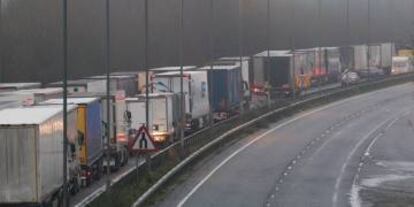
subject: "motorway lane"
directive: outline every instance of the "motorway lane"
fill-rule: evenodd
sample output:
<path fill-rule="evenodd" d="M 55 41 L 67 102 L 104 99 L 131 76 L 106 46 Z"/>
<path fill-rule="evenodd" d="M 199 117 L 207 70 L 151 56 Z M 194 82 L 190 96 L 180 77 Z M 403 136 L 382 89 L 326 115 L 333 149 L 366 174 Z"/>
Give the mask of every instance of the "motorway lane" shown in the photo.
<path fill-rule="evenodd" d="M 353 207 L 366 206 L 376 206 L 380 207 L 391 206 L 414 206 L 414 155 L 413 151 L 414 141 L 414 113 L 410 112 L 400 117 L 392 123 L 382 132 L 378 138 L 371 143 L 371 147 L 366 149 L 364 154 L 360 159 L 360 168 L 354 176 L 353 189 L 350 193 Z"/>
<path fill-rule="evenodd" d="M 356 154 L 360 139 L 364 138 L 371 130 L 396 113 L 400 113 L 414 103 L 412 96 L 414 85 L 411 83 L 403 85 L 385 89 L 345 100 L 320 108 L 305 112 L 290 119 L 284 120 L 271 126 L 269 131 L 263 130 L 236 143 L 216 154 L 209 156 L 195 166 L 187 175 L 187 179 L 172 187 L 164 199 L 156 204 L 156 206 L 271 206 L 309 206 L 307 201 L 318 200 L 315 206 L 333 206 L 333 194 L 335 190 L 336 178 L 340 177 L 343 164 L 354 159 L 348 159 L 349 154 Z M 344 188 L 350 187 L 353 182 L 341 181 L 338 188 L 340 192 L 337 197 L 339 207 L 347 204 L 346 194 L 342 192 Z M 345 171 L 354 170 L 346 165 Z M 346 180 L 347 173 L 343 173 L 342 178 Z M 372 139 L 369 135 L 367 140 Z M 301 191 L 296 191 L 302 187 Z"/>

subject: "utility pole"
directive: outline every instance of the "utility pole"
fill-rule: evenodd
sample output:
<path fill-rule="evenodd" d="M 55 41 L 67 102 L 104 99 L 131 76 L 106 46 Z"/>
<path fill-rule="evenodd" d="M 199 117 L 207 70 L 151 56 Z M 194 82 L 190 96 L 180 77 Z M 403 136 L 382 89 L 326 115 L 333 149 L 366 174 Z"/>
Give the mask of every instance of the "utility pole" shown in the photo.
<path fill-rule="evenodd" d="M 346 46 L 347 50 L 350 50 L 351 46 L 350 29 L 350 0 L 346 0 Z M 347 62 L 347 69 L 349 69 L 351 68 L 351 64 L 349 60 Z"/>
<path fill-rule="evenodd" d="M 239 39 L 238 37 L 239 47 L 240 65 L 241 79 L 242 83 L 241 93 L 240 112 L 243 113 L 244 113 L 244 88 L 243 84 L 244 84 L 242 72 L 243 68 L 243 22 L 243 5 L 242 1 L 244 0 L 238 0 L 238 18 L 239 20 L 238 27 Z"/>
<path fill-rule="evenodd" d="M 5 65 L 4 60 L 4 43 L 5 41 L 3 39 L 3 13 L 2 6 L 3 0 L 0 0 L 0 82 L 3 82 L 4 76 Z"/>
<path fill-rule="evenodd" d="M 106 128 L 105 130 L 106 134 L 106 174 L 107 172 L 106 181 L 106 189 L 109 190 L 111 182 L 110 177 L 110 140 L 111 132 L 110 134 L 111 122 L 110 114 L 111 104 L 110 100 L 111 98 L 110 84 L 111 62 L 111 47 L 110 24 L 110 0 L 105 0 L 106 23 L 106 33 L 105 37 L 106 41 L 106 60 L 105 64 L 106 72 L 106 118 L 107 123 L 105 124 Z"/>
<path fill-rule="evenodd" d="M 148 129 L 149 125 L 149 92 L 151 85 L 149 82 L 149 74 L 148 61 L 148 57 L 149 49 L 148 44 L 149 30 L 148 32 L 149 24 L 149 19 L 148 8 L 149 10 L 148 0 L 145 0 L 144 3 L 144 22 L 144 49 L 144 64 L 146 85 L 145 96 L 145 109 L 146 113 L 145 114 L 146 126 Z"/>
<path fill-rule="evenodd" d="M 318 83 L 319 81 L 318 87 L 320 91 L 321 85 L 323 80 L 322 79 L 322 52 L 321 45 L 322 27 L 322 22 L 321 24 L 322 18 L 322 8 L 321 10 L 322 4 L 322 0 L 318 0 L 318 31 L 319 37 L 317 38 L 318 44 L 318 68 L 319 72 Z M 327 70 L 327 68 L 324 69 Z"/>
<path fill-rule="evenodd" d="M 183 41 L 184 37 L 184 0 L 180 0 L 180 12 L 179 33 L 179 54 L 180 74 L 180 82 L 181 102 L 181 111 L 182 115 L 181 119 L 180 136 L 180 143 L 183 154 L 184 152 L 184 131 L 186 123 L 185 110 L 185 95 L 183 90 L 184 86 L 183 78 L 184 74 L 183 72 L 183 68 L 184 60 L 183 62 L 184 50 L 184 45 Z"/>
<path fill-rule="evenodd" d="M 295 8 L 294 10 L 295 4 L 294 6 L 295 0 L 291 0 L 291 17 L 292 23 L 290 27 L 290 43 L 292 58 L 292 78 L 291 78 L 293 83 L 292 84 L 292 91 L 293 97 L 296 97 L 296 88 L 297 78 L 303 78 L 301 77 L 296 75 L 296 71 L 295 54 L 295 35 L 293 29 L 293 25 L 295 22 Z M 303 80 L 300 80 L 301 84 L 301 90 L 303 87 L 302 88 L 303 82 Z M 302 73 L 301 75 L 303 75 Z"/>
<path fill-rule="evenodd" d="M 263 63 L 267 64 L 265 66 L 268 70 L 266 71 L 270 71 L 271 70 L 270 51 L 271 45 L 270 47 L 271 41 L 270 43 L 271 33 L 271 13 L 270 15 L 271 9 L 270 11 L 271 4 L 271 0 L 267 0 L 267 12 L 266 10 L 267 16 L 266 20 L 267 24 L 267 38 L 266 42 L 267 46 L 267 57 L 265 62 Z M 268 106 L 270 109 L 271 105 L 271 89 L 269 81 L 268 82 L 267 77 L 264 77 L 265 83 L 265 85 L 269 86 L 267 93 L 267 98 Z M 266 74 L 265 72 L 265 76 L 269 76 Z"/>
<path fill-rule="evenodd" d="M 371 47 L 370 43 L 371 25 L 371 2 L 370 0 L 366 0 L 368 1 L 368 9 L 367 16 L 368 14 L 367 21 L 367 43 L 368 51 L 367 56 L 368 62 L 367 60 L 368 68 L 368 79 L 372 78 L 371 77 L 371 67 L 370 69 L 371 53 L 370 49 Z"/>
<path fill-rule="evenodd" d="M 213 70 L 214 68 L 214 63 L 215 57 L 214 53 L 215 47 L 215 26 L 214 28 L 215 22 L 214 2 L 214 0 L 210 0 L 210 25 L 209 36 L 209 40 L 210 48 L 209 46 L 210 52 L 210 70 Z M 213 126 L 214 122 L 214 114 L 213 107 L 211 103 L 209 103 L 209 125 L 212 126 Z M 211 86 L 209 83 L 209 86 L 208 84 L 209 92 L 211 92 Z"/>
<path fill-rule="evenodd" d="M 67 189 L 68 189 L 68 179 L 67 181 L 68 173 L 67 165 L 68 163 L 68 140 L 67 133 L 68 129 L 67 100 L 68 93 L 67 90 L 68 66 L 68 11 L 68 7 L 67 0 L 62 0 L 62 39 L 63 69 L 63 158 L 63 207 L 69 207 L 70 200 Z"/>

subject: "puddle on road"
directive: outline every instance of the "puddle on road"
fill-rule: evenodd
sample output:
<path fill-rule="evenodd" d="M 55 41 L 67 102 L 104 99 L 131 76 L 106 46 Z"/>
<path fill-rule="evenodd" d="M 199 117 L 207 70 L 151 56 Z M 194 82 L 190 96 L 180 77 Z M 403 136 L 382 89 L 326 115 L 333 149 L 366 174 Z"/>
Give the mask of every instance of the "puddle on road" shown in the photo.
<path fill-rule="evenodd" d="M 414 162 L 400 162 L 378 161 L 375 166 L 367 167 L 373 169 L 367 169 L 369 176 L 363 176 L 359 181 L 359 185 L 353 187 L 353 189 L 357 189 L 358 192 L 351 192 L 354 193 L 358 193 L 357 199 L 359 199 L 358 203 L 350 203 L 353 207 L 357 206 L 366 207 L 414 207 Z"/>

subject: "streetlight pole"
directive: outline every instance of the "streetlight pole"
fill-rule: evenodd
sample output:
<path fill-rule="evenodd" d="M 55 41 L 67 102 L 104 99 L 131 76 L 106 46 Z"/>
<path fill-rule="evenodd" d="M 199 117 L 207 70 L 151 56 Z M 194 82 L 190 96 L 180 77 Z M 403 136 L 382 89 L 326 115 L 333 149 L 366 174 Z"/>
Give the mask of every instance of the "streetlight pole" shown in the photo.
<path fill-rule="evenodd" d="M 148 60 L 149 46 L 148 48 L 149 30 L 149 15 L 148 11 L 149 9 L 148 0 L 145 0 L 144 3 L 144 30 L 144 64 L 146 85 L 145 89 L 145 109 L 146 113 L 145 114 L 146 126 L 148 129 L 149 125 L 149 92 L 151 85 L 149 82 L 149 75 Z"/>
<path fill-rule="evenodd" d="M 106 23 L 105 33 L 106 55 L 106 60 L 105 64 L 106 72 L 106 120 L 107 122 L 105 126 L 106 126 L 105 133 L 106 131 L 106 174 L 107 172 L 106 181 L 106 189 L 108 190 L 110 187 L 111 182 L 110 177 L 110 136 L 111 120 L 110 115 L 111 115 L 110 111 L 111 107 L 110 96 L 111 96 L 110 89 L 110 84 L 111 62 L 111 47 L 110 24 L 110 0 L 105 0 L 105 13 L 106 19 L 105 17 Z"/>
<path fill-rule="evenodd" d="M 351 46 L 350 28 L 350 0 L 346 0 L 346 47 L 348 51 L 347 52 L 350 50 Z M 347 69 L 350 69 L 351 67 L 351 63 L 349 59 L 347 62 Z"/>
<path fill-rule="evenodd" d="M 2 27 L 3 22 L 2 19 L 3 21 L 2 15 L 3 17 L 2 5 L 3 1 L 1 0 L 0 1 L 0 82 L 2 82 L 4 78 L 4 76 L 3 78 L 5 68 L 4 57 L 4 49 L 3 32 L 3 25 Z"/>
<path fill-rule="evenodd" d="M 67 0 L 62 0 L 62 39 L 63 69 L 63 207 L 69 207 L 70 199 L 69 201 L 69 196 L 67 191 L 68 183 L 67 177 L 68 177 L 67 171 L 68 153 L 68 141 L 67 132 L 68 126 L 67 128 L 68 123 L 67 108 L 67 98 L 68 94 L 67 89 L 68 67 L 68 10 L 68 5 Z"/>
<path fill-rule="evenodd" d="M 243 5 L 242 1 L 244 0 L 238 0 L 238 16 L 239 22 L 238 20 L 239 39 L 238 37 L 239 43 L 239 52 L 240 60 L 239 58 L 240 63 L 240 67 L 242 84 L 244 84 L 243 79 L 242 71 L 243 69 L 243 22 L 242 24 L 243 18 Z M 244 111 L 244 89 L 243 91 L 244 86 L 242 85 L 241 91 L 240 93 L 242 94 L 240 104 L 240 112 L 243 113 Z"/>
<path fill-rule="evenodd" d="M 184 131 L 186 123 L 185 110 L 185 95 L 183 90 L 184 88 L 183 75 L 184 77 L 183 68 L 184 60 L 183 62 L 184 50 L 184 45 L 183 41 L 184 35 L 184 0 L 180 0 L 180 10 L 179 31 L 179 54 L 180 74 L 180 82 L 181 102 L 181 116 L 180 139 L 180 143 L 183 154 L 184 152 Z"/>
<path fill-rule="evenodd" d="M 271 69 L 270 52 L 271 44 L 270 40 L 271 36 L 271 12 L 271 0 L 267 0 L 267 12 L 266 10 L 267 16 L 267 21 L 266 19 L 267 25 L 267 58 L 265 62 L 266 66 L 268 73 Z M 270 109 L 271 105 L 271 90 L 269 90 L 269 88 L 271 88 L 270 85 L 269 81 L 267 80 L 265 85 L 270 87 L 268 88 L 267 91 L 267 98 L 268 106 Z M 267 76 L 266 72 L 265 75 L 266 76 Z M 265 80 L 267 79 L 265 76 Z"/>
<path fill-rule="evenodd" d="M 214 57 L 215 44 L 214 39 L 215 41 L 214 34 L 215 30 L 214 29 L 215 21 L 214 4 L 214 0 L 210 0 L 210 27 L 209 34 L 210 54 L 210 70 L 212 70 L 214 69 L 214 65 L 215 55 Z M 211 103 L 209 103 L 209 125 L 212 126 L 213 126 L 214 122 L 214 114 L 213 107 Z M 210 84 L 208 85 L 209 91 L 211 91 L 211 86 Z"/>
<path fill-rule="evenodd" d="M 321 10 L 322 4 L 321 0 L 318 0 L 318 31 L 319 37 L 317 38 L 318 44 L 318 71 L 319 69 L 318 86 L 319 90 L 320 90 L 322 82 L 322 52 L 321 45 L 322 27 L 322 22 L 321 24 L 322 17 L 321 19 L 322 14 Z M 326 68 L 325 69 L 326 71 Z"/>
<path fill-rule="evenodd" d="M 371 47 L 370 43 L 371 25 L 371 0 L 367 0 L 368 2 L 368 9 L 367 16 L 368 14 L 367 21 L 367 45 L 368 51 L 367 56 L 368 62 L 367 60 L 368 68 L 368 79 L 372 78 L 371 77 L 371 67 L 370 69 L 371 53 L 370 49 Z"/>

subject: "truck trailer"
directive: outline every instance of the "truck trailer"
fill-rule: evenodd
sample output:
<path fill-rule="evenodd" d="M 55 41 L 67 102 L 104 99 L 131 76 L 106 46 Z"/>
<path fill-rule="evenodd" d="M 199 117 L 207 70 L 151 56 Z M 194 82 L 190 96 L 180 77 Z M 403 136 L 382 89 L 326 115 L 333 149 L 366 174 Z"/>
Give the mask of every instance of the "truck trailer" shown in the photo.
<path fill-rule="evenodd" d="M 41 87 L 41 83 L 37 82 L 27 82 L 25 83 L 0 83 L 0 92 L 7 92 L 20 90 L 27 89 L 32 89 L 39 88 Z"/>
<path fill-rule="evenodd" d="M 137 94 L 138 93 L 137 84 L 138 86 L 138 81 L 136 77 L 136 75 L 110 75 L 110 88 L 111 94 L 119 96 L 133 96 Z M 100 76 L 96 76 L 86 77 L 86 79 L 95 80 L 100 80 L 105 82 L 105 86 L 100 88 L 94 88 L 94 90 L 88 90 L 88 92 L 95 92 L 99 93 L 106 92 L 106 75 L 98 75 Z"/>
<path fill-rule="evenodd" d="M 234 64 L 230 65 L 222 65 L 206 66 L 199 68 L 199 70 L 206 71 L 208 75 L 209 97 L 209 101 L 211 105 L 212 109 L 214 113 L 214 117 L 215 121 L 219 121 L 227 118 L 231 115 L 237 112 L 240 107 L 242 99 L 243 90 L 242 83 L 242 77 L 240 64 Z"/>
<path fill-rule="evenodd" d="M 68 80 L 67 84 L 67 88 L 68 94 L 73 94 L 90 92 L 94 92 L 106 89 L 106 81 L 104 80 L 100 80 L 82 79 L 78 79 L 76 80 Z M 57 81 L 59 82 L 55 82 L 46 84 L 47 87 L 59 87 L 63 88 L 63 82 L 61 81 Z"/>
<path fill-rule="evenodd" d="M 33 107 L 24 107 L 0 110 L 0 155 L 0 205 L 12 205 L 16 206 L 38 205 L 49 205 L 57 202 L 62 197 L 64 170 L 68 172 L 68 180 L 75 187 L 79 173 L 77 170 L 76 158 L 73 147 L 68 148 L 68 169 L 63 169 L 64 163 L 63 119 L 62 106 L 35 106 Z M 77 137 L 76 116 L 77 118 L 76 106 L 68 106 L 68 138 L 70 146 L 74 146 L 77 142 Z"/>
<path fill-rule="evenodd" d="M 160 144 L 167 143 L 174 140 L 174 136 L 179 122 L 181 119 L 180 106 L 180 102 L 179 95 L 174 93 L 153 93 L 148 95 L 149 105 L 149 127 L 148 125 L 149 132 L 153 137 L 155 142 Z M 126 113 L 130 115 L 128 115 L 129 119 L 126 120 L 126 125 L 128 125 L 128 133 L 131 139 L 137 134 L 135 134 L 139 127 L 146 123 L 145 105 L 146 101 L 146 95 L 140 95 L 133 98 L 128 98 L 125 100 L 126 104 Z"/>
<path fill-rule="evenodd" d="M 169 72 L 154 74 L 152 78 L 153 92 L 156 93 L 163 93 L 168 92 L 177 93 L 181 93 L 180 88 L 180 81 L 181 77 L 183 78 L 184 104 L 186 117 L 186 126 L 187 130 L 196 130 L 206 126 L 209 122 L 209 111 L 210 107 L 209 96 L 209 89 L 207 71 L 191 71 L 185 70 L 182 77 L 179 71 Z"/>
<path fill-rule="evenodd" d="M 78 157 L 81 168 L 81 186 L 88 186 L 95 180 L 100 179 L 103 169 L 103 156 L 104 154 L 102 126 L 102 106 L 99 98 L 68 98 L 67 103 L 73 105 L 77 105 L 77 131 L 79 143 L 79 152 Z M 50 99 L 40 104 L 42 105 L 59 105 L 63 104 L 63 99 Z"/>

